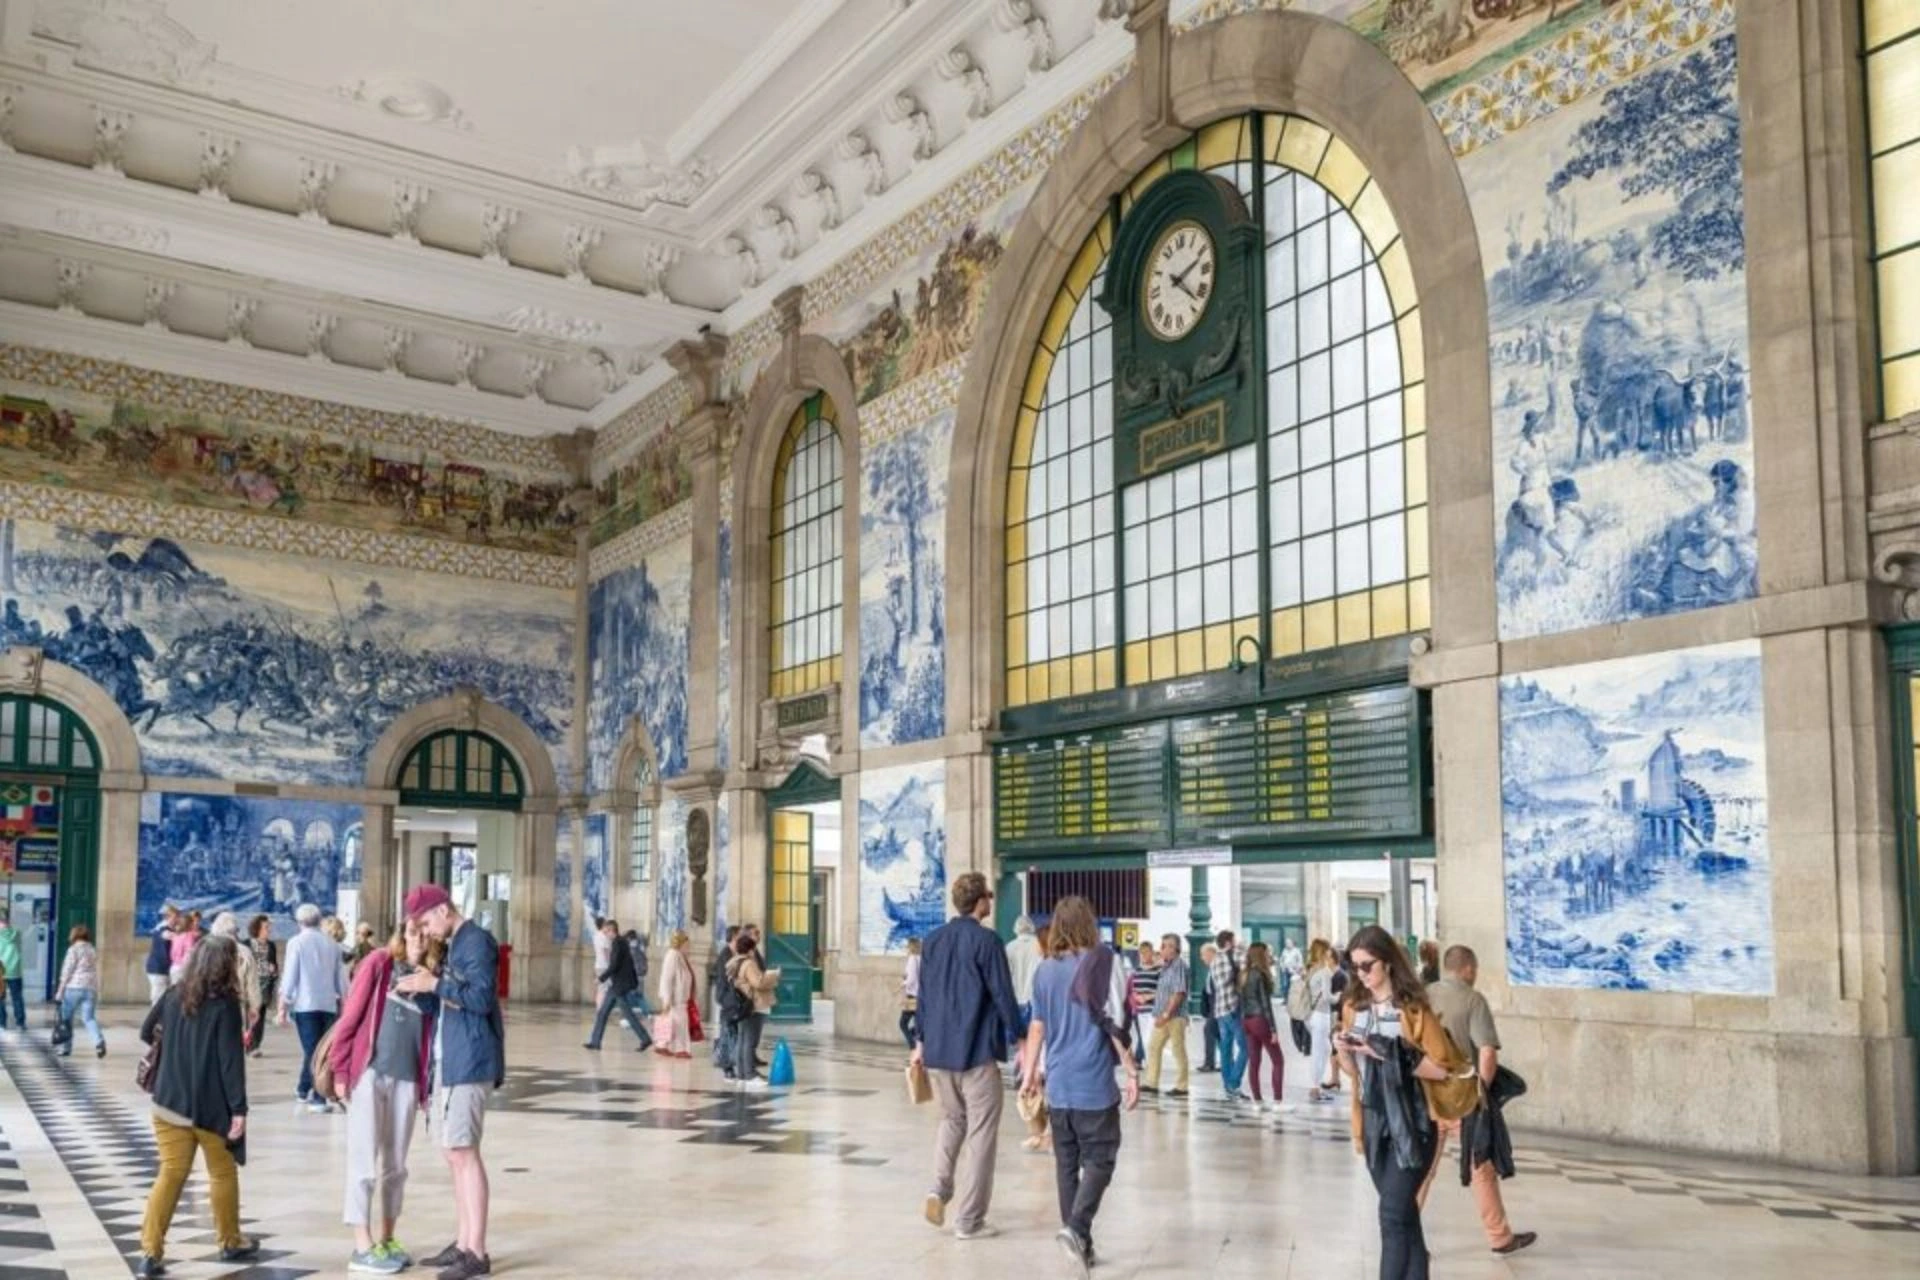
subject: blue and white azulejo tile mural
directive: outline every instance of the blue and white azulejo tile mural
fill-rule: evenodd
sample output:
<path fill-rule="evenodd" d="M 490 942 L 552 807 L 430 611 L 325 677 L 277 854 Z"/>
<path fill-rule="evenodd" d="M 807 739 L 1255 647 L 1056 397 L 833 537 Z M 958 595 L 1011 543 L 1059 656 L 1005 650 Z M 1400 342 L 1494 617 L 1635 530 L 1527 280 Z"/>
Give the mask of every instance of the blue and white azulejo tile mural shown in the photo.
<path fill-rule="evenodd" d="M 650 550 L 638 563 L 612 572 L 589 587 L 589 641 L 590 695 L 588 717 L 589 790 L 610 790 L 620 745 L 632 715 L 639 714 L 649 734 L 661 777 L 673 777 L 686 769 L 691 561 L 691 541 L 683 537 Z"/>
<path fill-rule="evenodd" d="M 947 880 L 944 817 L 944 761 L 862 772 L 859 781 L 859 952 L 863 955 L 903 954 L 910 939 L 923 936 L 944 922 Z"/>
<path fill-rule="evenodd" d="M 583 912 L 588 922 L 596 921 L 611 913 L 609 860 L 611 856 L 610 814 L 594 813 L 586 816 L 582 871 Z"/>
<path fill-rule="evenodd" d="M 523 720 L 546 743 L 565 790 L 570 784 L 565 744 L 572 717 L 572 602 L 566 591 L 475 583 L 443 575 L 12 520 L 0 604 L 0 646 L 31 644 L 89 676 L 112 696 L 133 724 L 147 774 L 336 786 L 364 786 L 367 753 L 395 717 L 467 685 Z"/>
<path fill-rule="evenodd" d="M 656 854 L 654 865 L 654 918 L 652 934 L 656 942 L 664 944 L 673 931 L 686 928 L 689 875 L 686 830 L 689 807 L 679 793 L 667 792 L 658 808 Z"/>
<path fill-rule="evenodd" d="M 727 918 L 727 895 L 730 883 L 731 833 L 730 792 L 722 792 L 717 801 L 712 854 L 713 880 L 713 937 L 723 940 L 729 922 Z"/>
<path fill-rule="evenodd" d="M 919 425 L 863 446 L 860 554 L 860 709 L 862 745 L 872 747 L 903 744 L 941 737 L 945 731 L 945 517 L 954 411 L 947 408 Z"/>
<path fill-rule="evenodd" d="M 570 937 L 572 872 L 573 818 L 563 813 L 557 821 L 556 847 L 553 880 L 552 937 L 553 943 L 567 943 Z"/>
<path fill-rule="evenodd" d="M 275 798 L 149 792 L 142 795 L 136 878 L 135 933 L 143 936 L 157 926 L 164 905 L 201 912 L 205 929 L 219 912 L 231 911 L 240 917 L 243 931 L 255 913 L 270 916 L 275 937 L 288 937 L 294 930 L 293 913 L 298 906 L 311 902 L 330 915 L 338 910 L 338 891 L 343 881 L 358 882 L 363 841 L 363 810 L 357 805 Z"/>
<path fill-rule="evenodd" d="M 1773 993 L 1773 943 L 1760 642 L 1746 641 L 1502 678 L 1500 696 L 1504 868 L 1510 981 L 1524 985 L 1760 995 Z"/>
<path fill-rule="evenodd" d="M 1508 640 L 1741 601 L 1757 589 L 1741 154 L 1734 40 L 1729 32 L 1476 151 L 1462 162 L 1488 275 L 1499 634 Z"/>

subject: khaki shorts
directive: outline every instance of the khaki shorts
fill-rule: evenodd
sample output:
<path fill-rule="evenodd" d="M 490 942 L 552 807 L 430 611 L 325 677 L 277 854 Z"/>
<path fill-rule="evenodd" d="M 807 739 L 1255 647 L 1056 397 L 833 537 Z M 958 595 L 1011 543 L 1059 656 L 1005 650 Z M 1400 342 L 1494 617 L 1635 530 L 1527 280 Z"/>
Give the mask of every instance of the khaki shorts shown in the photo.
<path fill-rule="evenodd" d="M 479 1147 L 483 1135 L 485 1110 L 491 1089 L 483 1084 L 470 1083 L 439 1087 L 433 1096 L 428 1127 L 437 1135 L 440 1146 L 448 1150 Z"/>

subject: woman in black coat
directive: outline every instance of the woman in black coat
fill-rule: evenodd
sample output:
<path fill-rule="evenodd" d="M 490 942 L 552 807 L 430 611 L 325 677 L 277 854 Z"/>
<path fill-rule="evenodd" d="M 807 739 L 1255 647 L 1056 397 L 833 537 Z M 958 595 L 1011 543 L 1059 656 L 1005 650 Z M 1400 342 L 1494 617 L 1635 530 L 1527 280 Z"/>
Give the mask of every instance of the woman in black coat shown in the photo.
<path fill-rule="evenodd" d="M 140 1031 L 143 1042 L 161 1049 L 151 1083 L 153 1125 L 160 1164 L 142 1223 L 140 1277 L 163 1277 L 165 1238 L 197 1151 L 204 1157 L 222 1262 L 242 1262 L 257 1255 L 258 1243 L 240 1234 L 238 1165 L 244 1162 L 247 1103 L 244 1048 L 245 1024 L 235 941 L 216 935 L 203 939 L 192 953 L 180 983 L 151 1008 Z"/>

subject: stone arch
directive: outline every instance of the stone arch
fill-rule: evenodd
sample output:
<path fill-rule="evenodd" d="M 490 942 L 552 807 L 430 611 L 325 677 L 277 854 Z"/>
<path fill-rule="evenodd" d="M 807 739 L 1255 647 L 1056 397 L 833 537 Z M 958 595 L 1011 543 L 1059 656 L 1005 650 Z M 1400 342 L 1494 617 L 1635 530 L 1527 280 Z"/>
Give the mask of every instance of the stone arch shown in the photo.
<path fill-rule="evenodd" d="M 103 688 L 79 670 L 50 659 L 38 648 L 12 646 L 0 654 L 0 693 L 45 697 L 61 704 L 82 720 L 93 733 L 100 753 L 99 767 L 103 789 L 114 789 L 107 775 L 132 778 L 131 788 L 138 790 L 142 758 L 135 730 L 121 708 Z"/>
<path fill-rule="evenodd" d="M 823 391 L 834 405 L 841 444 L 843 496 L 842 523 L 842 598 L 843 602 L 841 709 L 842 734 L 857 736 L 857 680 L 848 678 L 857 670 L 860 412 L 851 371 L 837 345 L 822 336 L 789 332 L 779 354 L 759 375 L 749 396 L 743 432 L 735 454 L 732 508 L 733 570 L 731 660 L 734 671 L 735 733 L 748 767 L 756 767 L 761 726 L 759 708 L 768 695 L 771 492 L 779 448 L 792 414 L 809 395 Z"/>
<path fill-rule="evenodd" d="M 984 730 L 1005 700 L 1004 547 L 1005 486 L 1019 400 L 1031 354 L 1067 266 L 1114 195 L 1167 148 L 1214 119 L 1251 110 L 1297 112 L 1331 129 L 1357 154 L 1384 193 L 1407 243 L 1421 309 L 1428 389 L 1431 542 L 1451 549 L 1433 565 L 1433 635 L 1450 647 L 1493 642 L 1495 626 L 1492 576 L 1473 567 L 1491 564 L 1493 548 L 1491 445 L 1486 293 L 1474 221 L 1454 157 L 1419 93 L 1386 55 L 1344 24 L 1290 10 L 1229 17 L 1172 39 L 1165 64 L 1144 55 L 1093 109 L 1053 161 L 1015 228 L 996 272 L 958 402 L 948 514 L 948 724 Z"/>
<path fill-rule="evenodd" d="M 416 707 L 396 718 L 369 751 L 364 782 L 369 789 L 390 791 L 398 789 L 400 769 L 412 749 L 433 732 L 454 728 L 485 733 L 501 743 L 519 762 L 525 787 L 523 809 L 554 810 L 559 794 L 557 773 L 547 746 L 518 716 L 487 700 L 474 690 L 462 690 Z"/>
<path fill-rule="evenodd" d="M 642 717 L 636 714 L 630 718 L 627 729 L 618 746 L 615 755 L 616 765 L 611 790 L 617 804 L 627 805 L 639 801 L 657 805 L 661 800 L 662 782 L 658 753 Z M 650 766 L 653 780 L 644 790 L 645 794 L 638 794 L 631 781 L 642 759 Z"/>

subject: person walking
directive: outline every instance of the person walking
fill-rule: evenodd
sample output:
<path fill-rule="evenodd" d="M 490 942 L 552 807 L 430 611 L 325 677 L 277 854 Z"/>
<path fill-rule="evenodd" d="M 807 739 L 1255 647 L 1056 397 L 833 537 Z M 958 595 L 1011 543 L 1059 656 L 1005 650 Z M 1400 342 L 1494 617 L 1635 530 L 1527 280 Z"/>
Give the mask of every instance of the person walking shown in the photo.
<path fill-rule="evenodd" d="M 23 1032 L 27 1027 L 21 942 L 19 931 L 11 924 L 7 910 L 0 906 L 0 981 L 0 1031 L 8 1027 L 8 1007 L 10 1003 L 14 1022 Z"/>
<path fill-rule="evenodd" d="M 171 985 L 177 985 L 184 975 L 188 958 L 201 939 L 201 914 L 197 911 L 188 911 L 176 918 L 176 926 L 170 941 L 169 979 Z"/>
<path fill-rule="evenodd" d="M 244 1022 L 242 1031 L 243 1049 L 249 1042 L 249 1031 L 262 1014 L 258 981 L 253 954 L 241 937 L 238 919 L 232 912 L 221 912 L 213 919 L 210 935 L 226 937 L 236 944 L 236 963 L 242 1000 Z"/>
<path fill-rule="evenodd" d="M 350 950 L 346 961 L 349 977 L 353 975 L 361 961 L 376 950 L 375 931 L 372 924 L 366 921 L 360 921 L 356 927 L 355 940 Z"/>
<path fill-rule="evenodd" d="M 348 1263 L 349 1273 L 395 1274 L 411 1265 L 411 1258 L 395 1237 L 408 1175 L 408 1157 L 417 1111 L 428 1103 L 430 1054 L 439 1001 L 435 995 L 407 995 L 396 990 L 398 981 L 421 968 L 434 968 L 429 940 L 418 922 L 408 919 L 395 932 L 386 948 L 371 952 L 359 963 L 329 1049 L 335 1095 L 347 1108 L 347 1167 L 344 1220 L 354 1230 L 355 1246 Z"/>
<path fill-rule="evenodd" d="M 151 933 L 148 952 L 144 968 L 148 984 L 150 1006 L 157 1003 L 171 985 L 171 942 L 179 913 L 172 904 L 162 906 L 161 919 Z"/>
<path fill-rule="evenodd" d="M 1214 1004 L 1213 994 L 1214 990 L 1213 967 L 1219 951 L 1213 943 L 1207 943 L 1201 949 L 1202 978 L 1199 1005 L 1204 1014 L 1201 1026 L 1203 1046 L 1203 1062 L 1196 1070 L 1202 1074 L 1218 1073 L 1219 1069 L 1218 1056 L 1218 1030 L 1213 1012 Z"/>
<path fill-rule="evenodd" d="M 1136 1065 L 1144 1064 L 1146 1053 L 1146 1040 L 1149 1018 L 1156 996 L 1162 968 L 1158 951 L 1151 943 L 1143 943 L 1138 950 L 1136 962 L 1128 980 L 1129 996 L 1133 1018 L 1134 1047 L 1133 1054 Z"/>
<path fill-rule="evenodd" d="M 260 1012 L 249 1032 L 248 1045 L 252 1057 L 261 1057 L 265 1031 L 270 1020 L 266 1012 L 274 1007 L 279 977 L 279 954 L 277 945 L 271 936 L 272 919 L 264 914 L 258 914 L 249 922 L 247 948 L 253 957 L 255 978 L 258 985 L 258 1008 Z"/>
<path fill-rule="evenodd" d="M 1169 933 L 1162 938 L 1160 950 L 1162 965 L 1152 1008 L 1152 1028 L 1146 1048 L 1147 1092 L 1158 1094 L 1163 1054 L 1171 1046 L 1177 1069 L 1177 1083 L 1168 1093 L 1168 1097 L 1183 1098 L 1188 1094 L 1189 1071 L 1186 1033 L 1190 980 L 1186 965 L 1181 961 L 1182 941 L 1178 935 Z"/>
<path fill-rule="evenodd" d="M 628 938 L 621 935 L 616 920 L 607 917 L 601 921 L 601 934 L 609 939 L 609 967 L 596 975 L 605 987 L 589 1039 L 583 1047 L 596 1051 L 600 1049 L 608 1020 L 614 1008 L 618 1007 L 638 1039 L 640 1052 L 652 1047 L 653 1037 L 643 1021 L 644 1006 L 637 997 L 640 980 Z"/>
<path fill-rule="evenodd" d="M 1332 981 L 1336 970 L 1333 949 L 1324 939 L 1314 938 L 1309 945 L 1305 977 L 1309 1009 L 1308 1024 L 1310 1039 L 1309 1101 L 1317 1103 L 1332 1100 L 1324 1083 L 1329 1069 L 1332 1044 L 1332 1025 L 1335 994 Z"/>
<path fill-rule="evenodd" d="M 244 1162 L 248 1107 L 243 1044 L 244 1027 L 236 945 L 228 938 L 211 938 L 195 948 L 179 983 L 149 1009 L 140 1031 L 142 1043 L 162 1046 L 151 1084 L 152 1117 L 159 1166 L 147 1202 L 140 1235 L 141 1257 L 135 1275 L 145 1278 L 165 1276 L 165 1240 L 183 1188 L 198 1153 L 206 1169 L 220 1262 L 244 1262 L 257 1256 L 259 1243 L 240 1234 L 239 1167 Z"/>
<path fill-rule="evenodd" d="M 72 1048 L 72 1026 L 75 1016 L 80 1017 L 93 1037 L 97 1057 L 104 1057 L 107 1051 L 105 1038 L 97 1020 L 98 962 L 97 952 L 90 940 L 90 931 L 87 925 L 77 924 L 70 930 L 68 946 L 54 996 L 59 1005 L 59 1019 L 69 1030 L 59 1052 L 60 1057 L 70 1056 Z"/>
<path fill-rule="evenodd" d="M 1437 943 L 1431 939 L 1420 941 L 1418 948 L 1418 975 L 1423 985 L 1430 987 L 1441 981 L 1441 954 Z"/>
<path fill-rule="evenodd" d="M 1455 1060 L 1450 1042 L 1403 950 L 1386 930 L 1371 924 L 1356 932 L 1348 948 L 1356 979 L 1346 999 L 1337 1046 L 1343 1068 L 1358 1079 L 1352 1107 L 1352 1135 L 1379 1195 L 1380 1280 L 1428 1280 L 1429 1255 L 1421 1224 L 1419 1193 L 1437 1154 L 1435 1087 L 1461 1074 L 1464 1064 Z"/>
<path fill-rule="evenodd" d="M 1052 1127 L 1061 1230 L 1056 1237 L 1085 1280 L 1094 1261 L 1093 1222 L 1115 1170 L 1121 1139 L 1120 1109 L 1134 1110 L 1139 1100 L 1139 1079 L 1125 1034 L 1128 994 L 1117 956 L 1102 943 L 1092 907 L 1083 897 L 1069 896 L 1056 903 L 1049 927 L 1049 956 L 1036 970 L 1022 1084 L 1023 1095 L 1036 1098 L 1043 1089 Z M 1115 1082 L 1114 1067 L 1125 1066 L 1125 1092 Z"/>
<path fill-rule="evenodd" d="M 286 963 L 280 992 L 279 1021 L 283 1027 L 291 1020 L 300 1040 L 302 1059 L 296 1086 L 296 1099 L 316 1114 L 329 1112 L 332 1104 L 314 1089 L 311 1069 L 314 1050 L 337 1016 L 346 988 L 344 958 L 337 944 L 322 931 L 322 913 L 317 905 L 308 902 L 296 909 L 295 918 L 300 930 L 286 947 Z"/>
<path fill-rule="evenodd" d="M 670 936 L 660 975 L 659 992 L 662 1003 L 662 1018 L 666 1019 L 670 1034 L 667 1042 L 659 1047 L 659 1053 L 671 1058 L 691 1059 L 688 1005 L 693 996 L 695 977 L 692 966 L 686 955 L 689 939 L 684 930 L 675 930 Z"/>
<path fill-rule="evenodd" d="M 1208 974 L 1212 1000 L 1204 1008 L 1215 1024 L 1222 1082 L 1229 1099 L 1239 1093 L 1248 1064 L 1249 1046 L 1241 1015 L 1241 990 L 1244 979 L 1244 957 L 1237 947 L 1236 935 L 1230 930 L 1221 930 L 1215 937 L 1215 954 Z"/>
<path fill-rule="evenodd" d="M 438 1033 L 434 1042 L 434 1078 L 439 1082 L 431 1103 L 429 1128 L 437 1132 L 453 1181 L 456 1216 L 456 1240 L 420 1265 L 438 1269 L 438 1280 L 467 1280 L 492 1273 L 486 1235 L 489 1210 L 489 1182 L 480 1149 L 488 1097 L 505 1081 L 504 1023 L 497 995 L 499 952 L 495 939 L 475 922 L 460 916 L 445 889 L 432 883 L 415 886 L 404 899 L 403 912 L 431 940 L 444 941 L 447 956 L 441 973 L 422 968 L 397 980 L 394 990 L 409 996 L 439 996 Z"/>
<path fill-rule="evenodd" d="M 780 971 L 766 969 L 759 952 L 757 935 L 749 925 L 736 939 L 734 959 L 729 963 L 730 1015 L 734 1022 L 734 1057 L 732 1079 L 741 1087 L 757 1090 L 768 1088 L 767 1080 L 759 1072 L 758 1048 L 767 1015 L 774 1005 Z"/>
<path fill-rule="evenodd" d="M 1238 1007 L 1248 1054 L 1247 1062 L 1252 1101 L 1261 1109 L 1284 1108 L 1284 1056 L 1277 1030 L 1275 1003 L 1279 982 L 1273 956 L 1267 944 L 1258 941 L 1247 949 L 1247 965 Z M 1271 1105 L 1262 1098 L 1260 1073 L 1263 1054 L 1271 1057 Z"/>
<path fill-rule="evenodd" d="M 1006 953 L 986 924 L 995 898 L 983 873 L 966 871 L 954 880 L 949 896 L 957 915 L 931 932 L 923 944 L 918 1039 L 911 1060 L 926 1067 L 942 1118 L 936 1145 L 933 1185 L 925 1197 L 924 1216 L 933 1227 L 944 1227 L 948 1205 L 957 1199 L 954 1238 L 965 1241 L 998 1234 L 987 1220 L 993 1188 L 998 1132 L 1005 1092 L 1000 1073 L 1021 1014 Z"/>
<path fill-rule="evenodd" d="M 899 1027 L 908 1051 L 912 1050 L 916 1042 L 916 1028 L 922 949 L 922 944 L 919 938 L 908 939 L 901 983 L 901 1012 L 899 1018 Z"/>
<path fill-rule="evenodd" d="M 1029 916 L 1021 915 L 1014 923 L 1014 938 L 1006 944 L 1005 951 L 1016 1001 L 1019 1007 L 1022 1019 L 1016 1039 L 1025 1037 L 1025 1020 L 1030 1014 L 1033 978 L 1038 966 L 1044 957 L 1036 935 L 1036 928 Z"/>
<path fill-rule="evenodd" d="M 607 922 L 605 918 L 595 917 L 593 942 L 594 952 L 594 971 L 597 977 L 598 998 L 604 998 L 608 984 L 606 979 L 598 976 L 608 972 L 611 964 L 612 941 L 605 928 Z"/>
<path fill-rule="evenodd" d="M 709 1019 L 717 1028 L 712 1044 L 713 1059 L 725 1078 L 732 1080 L 734 1023 L 725 1018 L 724 1010 L 728 963 L 734 955 L 734 945 L 741 931 L 739 926 L 731 925 L 726 928 L 722 945 L 715 948 L 709 962 L 707 976 L 710 1001 Z"/>
<path fill-rule="evenodd" d="M 1474 1066 L 1481 1086 L 1493 1086 L 1498 1068 L 1499 1035 L 1489 1003 L 1475 988 L 1478 958 L 1471 948 L 1457 944 L 1447 949 L 1442 960 L 1443 978 L 1427 990 L 1429 1000 L 1455 1048 Z M 1492 1252 L 1504 1256 L 1521 1251 L 1537 1241 L 1537 1232 L 1513 1232 L 1506 1214 L 1497 1167 L 1492 1160 L 1473 1161 L 1469 1152 L 1464 1158 L 1470 1167 L 1469 1184 Z M 1420 1193 L 1421 1206 L 1446 1152 L 1447 1144 L 1462 1139 L 1462 1120 L 1437 1120 L 1439 1139 L 1434 1164 Z"/>

